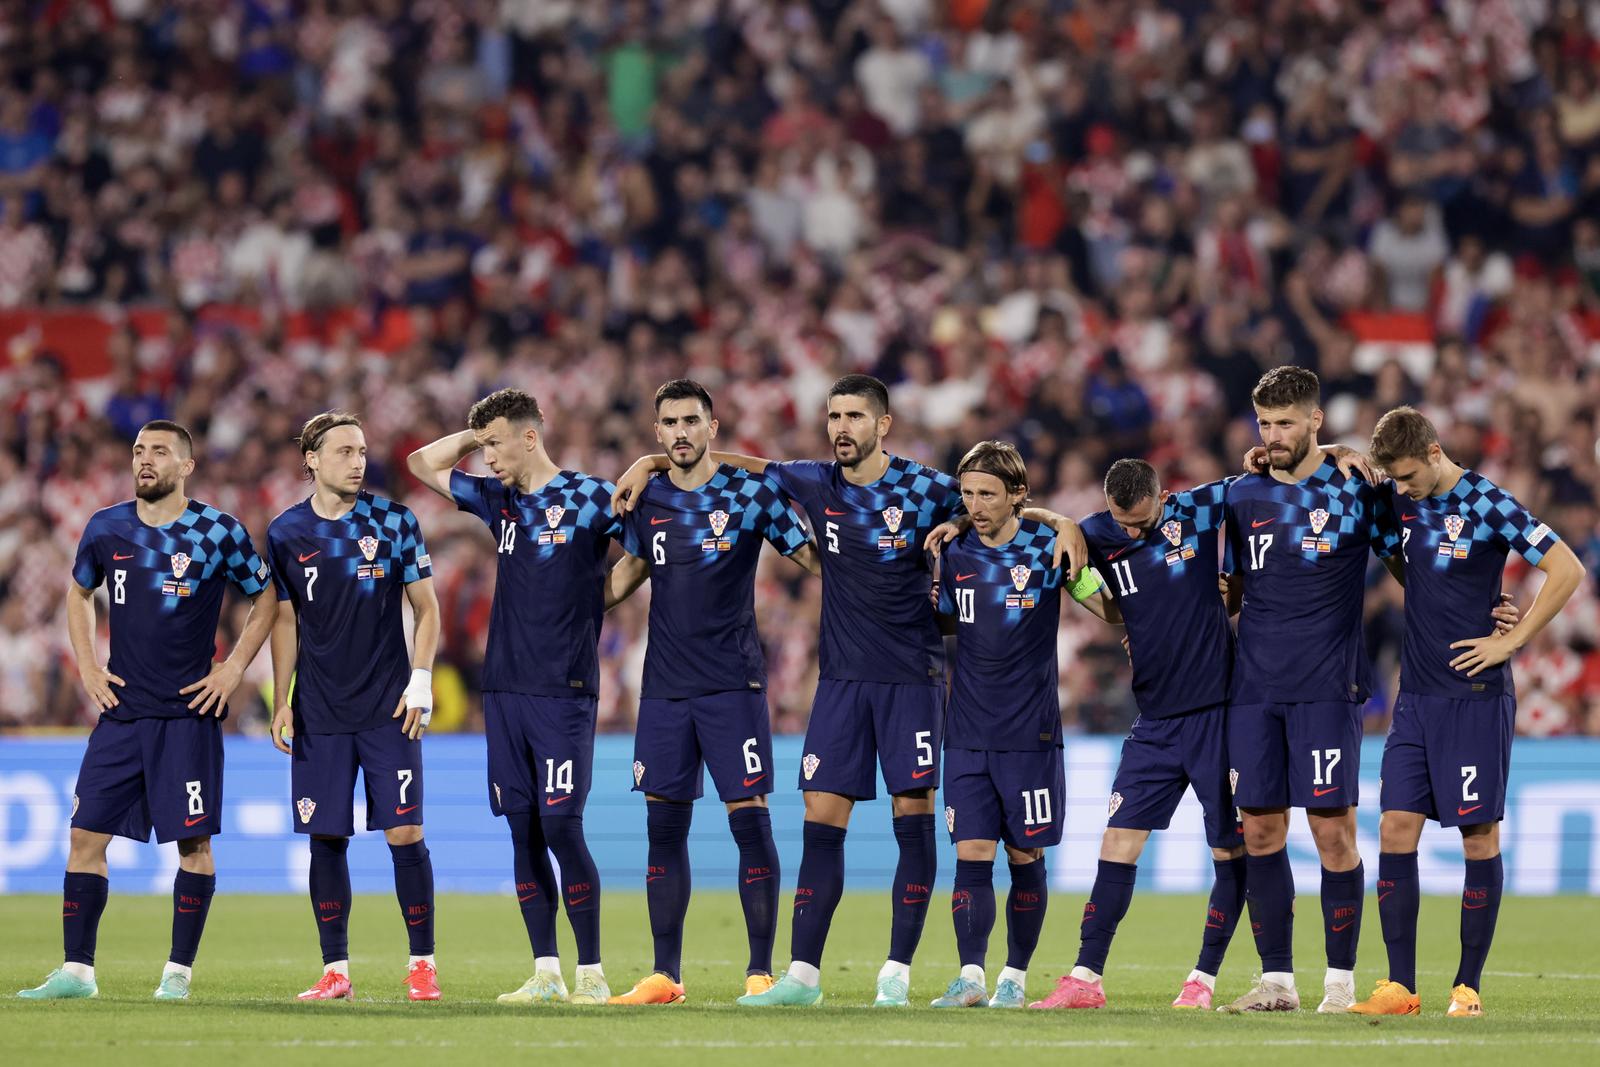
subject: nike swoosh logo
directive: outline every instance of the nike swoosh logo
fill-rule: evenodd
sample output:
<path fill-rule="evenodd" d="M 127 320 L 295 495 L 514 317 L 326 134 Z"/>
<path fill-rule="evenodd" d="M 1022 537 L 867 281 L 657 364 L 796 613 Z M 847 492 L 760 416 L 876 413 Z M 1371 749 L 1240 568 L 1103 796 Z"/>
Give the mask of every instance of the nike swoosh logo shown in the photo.
<path fill-rule="evenodd" d="M 1322 797 L 1338 790 L 1340 787 L 1334 786 L 1336 787 L 1320 788 L 1314 788 L 1313 793 L 1314 797 Z"/>
<path fill-rule="evenodd" d="M 500 511 L 502 515 L 507 518 L 516 518 L 508 509 L 502 508 Z"/>
<path fill-rule="evenodd" d="M 747 876 L 744 880 L 744 884 L 748 885 L 757 882 L 770 879 L 772 875 L 763 875 L 752 878 Z"/>
<path fill-rule="evenodd" d="M 752 778 L 747 776 L 743 780 L 744 787 L 749 787 L 759 782 L 766 777 L 765 772 Z"/>
<path fill-rule="evenodd" d="M 1251 525 L 1253 529 L 1269 525 L 1276 521 L 1275 517 L 1274 519 L 1260 520 L 1252 520 Z"/>
<path fill-rule="evenodd" d="M 134 554 L 130 553 L 125 555 L 123 554 L 118 554 L 114 552 L 112 557 L 114 561 L 124 561 L 133 558 Z"/>
<path fill-rule="evenodd" d="M 531 900 L 538 896 L 537 892 L 522 896 L 518 896 L 519 903 Z"/>
<path fill-rule="evenodd" d="M 824 507 L 825 515 L 830 516 L 838 517 L 846 515 L 848 512 L 841 511 L 837 511 Z"/>
<path fill-rule="evenodd" d="M 177 910 L 180 913 L 196 913 L 201 910 L 198 908 L 185 908 L 180 906 Z"/>
<path fill-rule="evenodd" d="M 1018 907 L 1012 909 L 1017 912 L 1030 912 L 1036 910 L 1038 910 L 1037 907 Z"/>
<path fill-rule="evenodd" d="M 79 917 L 77 913 L 73 913 L 63 912 L 61 917 L 64 919 L 73 918 Z"/>
<path fill-rule="evenodd" d="M 397 806 L 395 810 L 395 815 L 405 815 L 416 809 L 418 805 L 411 805 L 404 808 Z"/>
<path fill-rule="evenodd" d="M 298 562 L 303 564 L 318 555 L 319 555 L 321 550 L 317 550 L 307 554 L 300 554 L 297 556 Z"/>
<path fill-rule="evenodd" d="M 922 771 L 914 771 L 912 774 L 913 779 L 921 779 L 933 773 L 933 769 L 930 768 Z"/>
<path fill-rule="evenodd" d="M 1476 910 L 1481 909 L 1487 906 L 1487 903 L 1479 904 L 1470 904 L 1463 901 L 1463 908 L 1467 910 Z"/>
<path fill-rule="evenodd" d="M 420 925 L 427 921 L 426 917 L 420 919 L 408 920 L 408 926 L 415 926 Z"/>
<path fill-rule="evenodd" d="M 572 799 L 572 795 L 568 795 L 557 798 L 555 797 L 547 797 L 545 801 L 546 806 L 554 806 Z"/>
<path fill-rule="evenodd" d="M 1381 894 L 1377 897 L 1377 902 L 1381 904 L 1382 902 L 1387 896 L 1392 895 L 1393 891 L 1394 890 L 1390 890 Z"/>
<path fill-rule="evenodd" d="M 1334 933 L 1342 932 L 1347 929 L 1353 924 L 1354 920 L 1351 920 L 1341 925 L 1336 925 L 1329 927 Z"/>
<path fill-rule="evenodd" d="M 1205 924 L 1205 928 L 1210 929 L 1223 929 L 1222 924 L 1217 924 L 1208 922 Z"/>
<path fill-rule="evenodd" d="M 1025 836 L 1031 837 L 1053 828 L 1048 825 L 1025 830 Z"/>
<path fill-rule="evenodd" d="M 1402 522 L 1406 522 L 1414 520 L 1417 516 L 1414 514 L 1404 514 L 1400 517 Z"/>
<path fill-rule="evenodd" d="M 1107 561 L 1115 560 L 1116 558 L 1135 546 L 1131 544 L 1123 547 L 1114 552 L 1107 555 Z"/>
<path fill-rule="evenodd" d="M 906 905 L 917 905 L 926 904 L 930 898 L 926 897 L 919 898 L 903 897 L 901 902 Z"/>
<path fill-rule="evenodd" d="M 661 879 L 666 876 L 647 876 L 647 884 Z"/>
<path fill-rule="evenodd" d="M 319 917 L 321 922 L 325 923 L 335 921 L 343 916 L 335 914 L 337 915 L 333 915 L 324 917 Z"/>
<path fill-rule="evenodd" d="M 210 816 L 204 814 L 197 817 L 185 818 L 185 827 L 192 827 Z"/>
<path fill-rule="evenodd" d="M 952 914 L 968 907 L 968 903 L 965 902 L 952 906 Z"/>
<path fill-rule="evenodd" d="M 672 518 L 658 518 L 652 517 L 649 522 L 653 526 L 673 522 Z"/>
<path fill-rule="evenodd" d="M 1458 807 L 1458 816 L 1465 816 L 1480 809 L 1483 805 L 1479 804 L 1471 807 L 1465 808 Z"/>
<path fill-rule="evenodd" d="M 590 899 L 591 894 L 578 898 L 568 900 L 567 903 L 568 907 L 579 905 Z"/>
<path fill-rule="evenodd" d="M 976 572 L 965 574 L 957 574 L 955 577 L 955 581 L 962 582 L 976 576 Z"/>

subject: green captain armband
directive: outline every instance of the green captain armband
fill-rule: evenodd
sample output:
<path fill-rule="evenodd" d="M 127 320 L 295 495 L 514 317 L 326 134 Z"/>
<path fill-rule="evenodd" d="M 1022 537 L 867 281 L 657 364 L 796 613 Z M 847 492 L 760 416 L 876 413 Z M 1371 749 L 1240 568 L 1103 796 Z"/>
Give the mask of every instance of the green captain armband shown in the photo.
<path fill-rule="evenodd" d="M 1091 567 L 1085 566 L 1080 572 L 1079 577 L 1069 585 L 1068 590 L 1073 600 L 1080 603 L 1090 598 L 1102 588 L 1103 582 L 1097 571 Z"/>

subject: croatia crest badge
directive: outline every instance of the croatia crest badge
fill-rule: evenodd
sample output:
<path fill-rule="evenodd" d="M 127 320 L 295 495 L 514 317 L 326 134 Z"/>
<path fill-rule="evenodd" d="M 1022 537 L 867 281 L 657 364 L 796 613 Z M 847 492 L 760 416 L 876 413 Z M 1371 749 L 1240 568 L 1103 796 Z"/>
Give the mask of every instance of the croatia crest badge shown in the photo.
<path fill-rule="evenodd" d="M 192 561 L 190 556 L 182 552 L 178 552 L 170 556 L 171 567 L 175 578 L 179 579 L 183 578 Z"/>
<path fill-rule="evenodd" d="M 804 756 L 802 763 L 802 769 L 805 780 L 810 781 L 814 776 L 820 765 L 820 758 L 814 754 L 809 753 Z"/>
<path fill-rule="evenodd" d="M 296 808 L 301 820 L 302 824 L 308 824 L 313 815 L 317 805 L 314 800 L 308 797 L 300 797 L 296 803 Z"/>
<path fill-rule="evenodd" d="M 717 510 L 709 514 L 709 520 L 714 536 L 720 538 L 726 528 L 729 521 L 729 516 L 725 511 Z"/>
<path fill-rule="evenodd" d="M 1465 519 L 1459 515 L 1449 515 L 1444 518 L 1443 523 L 1447 534 L 1452 541 L 1457 540 L 1465 528 Z"/>
<path fill-rule="evenodd" d="M 1329 512 L 1321 508 L 1312 511 L 1309 516 L 1310 523 L 1315 534 L 1320 536 L 1330 517 Z"/>
<path fill-rule="evenodd" d="M 545 515 L 548 526 L 552 529 L 558 528 L 565 513 L 566 509 L 562 506 L 557 505 L 545 509 Z"/>
<path fill-rule="evenodd" d="M 377 539 L 370 534 L 361 538 L 358 542 L 358 546 L 363 556 L 368 562 L 372 562 L 375 558 L 379 543 Z"/>
<path fill-rule="evenodd" d="M 1177 547 L 1182 543 L 1182 525 L 1176 520 L 1170 520 L 1161 526 L 1162 533 L 1172 546 Z"/>
<path fill-rule="evenodd" d="M 1010 569 L 1010 576 L 1017 591 L 1021 592 L 1025 590 L 1031 577 L 1031 568 L 1020 564 Z"/>
<path fill-rule="evenodd" d="M 892 506 L 883 510 L 881 514 L 890 533 L 895 534 L 899 532 L 904 516 L 902 509 L 896 506 Z"/>

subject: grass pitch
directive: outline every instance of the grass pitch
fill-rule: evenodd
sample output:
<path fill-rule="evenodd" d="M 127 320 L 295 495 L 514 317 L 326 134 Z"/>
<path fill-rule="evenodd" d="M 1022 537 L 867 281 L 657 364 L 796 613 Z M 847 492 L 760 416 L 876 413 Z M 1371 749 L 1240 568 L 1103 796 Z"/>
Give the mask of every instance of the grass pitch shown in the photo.
<path fill-rule="evenodd" d="M 219 895 L 212 910 L 189 1003 L 163 1004 L 150 1001 L 169 942 L 170 901 L 113 894 L 99 933 L 97 1001 L 30 1003 L 10 999 L 11 991 L 36 984 L 61 959 L 56 897 L 0 898 L 6 952 L 0 971 L 0 1045 L 6 1065 L 56 1064 L 337 1063 L 511 1063 L 548 1051 L 574 1065 L 777 1064 L 967 1064 L 986 1056 L 1092 1057 L 1096 1064 L 1343 1061 L 1380 1056 L 1385 1066 L 1417 1062 L 1484 1063 L 1522 1054 L 1547 1065 L 1600 1062 L 1600 1033 L 1587 996 L 1600 976 L 1593 898 L 1506 899 L 1484 985 L 1485 1019 L 1448 1020 L 1442 1016 L 1458 954 L 1456 900 L 1424 900 L 1419 957 L 1424 1016 L 1375 1020 L 1314 1015 L 1322 978 L 1321 930 L 1314 891 L 1301 896 L 1296 948 L 1304 1010 L 1300 1014 L 1238 1017 L 1173 1011 L 1168 1005 L 1194 962 L 1205 905 L 1201 897 L 1137 896 L 1113 949 L 1106 984 L 1111 1006 L 1096 1012 L 944 1010 L 873 1011 L 868 1006 L 888 935 L 887 894 L 848 894 L 837 914 L 824 967 L 825 1004 L 819 1008 L 757 1011 L 736 1008 L 746 956 L 741 911 L 733 893 L 695 892 L 686 940 L 687 1005 L 667 1008 L 503 1008 L 493 998 L 518 986 L 531 973 L 531 957 L 514 901 L 490 897 L 444 896 L 437 907 L 442 1002 L 412 1005 L 403 999 L 405 936 L 393 897 L 358 897 L 351 917 L 355 1003 L 299 1004 L 292 998 L 321 972 L 308 902 L 290 897 Z M 615 993 L 647 972 L 651 957 L 643 894 L 612 892 L 605 897 L 605 966 Z M 1080 895 L 1057 892 L 1043 942 L 1030 971 L 1029 998 L 1041 997 L 1074 959 Z M 927 1004 L 958 971 L 953 936 L 942 908 L 935 906 L 914 968 L 912 1004 Z M 1244 924 L 1219 979 L 1218 1001 L 1244 991 L 1253 976 L 1257 957 Z M 1381 931 L 1369 899 L 1357 982 L 1362 996 L 1385 971 Z M 991 942 L 990 983 L 1004 961 L 1004 913 Z M 569 985 L 575 958 L 563 917 L 562 948 Z M 781 920 L 778 967 L 787 962 L 787 915 Z"/>

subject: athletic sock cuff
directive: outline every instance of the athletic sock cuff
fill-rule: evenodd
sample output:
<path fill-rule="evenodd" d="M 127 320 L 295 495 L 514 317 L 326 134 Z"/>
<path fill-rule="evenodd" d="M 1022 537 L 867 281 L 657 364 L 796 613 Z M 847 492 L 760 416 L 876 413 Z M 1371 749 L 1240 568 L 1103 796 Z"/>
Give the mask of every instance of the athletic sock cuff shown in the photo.
<path fill-rule="evenodd" d="M 1132 885 L 1136 883 L 1137 865 L 1104 860 L 1099 860 L 1097 870 L 1097 879 L 1107 884 L 1115 884 Z"/>

